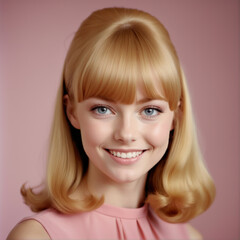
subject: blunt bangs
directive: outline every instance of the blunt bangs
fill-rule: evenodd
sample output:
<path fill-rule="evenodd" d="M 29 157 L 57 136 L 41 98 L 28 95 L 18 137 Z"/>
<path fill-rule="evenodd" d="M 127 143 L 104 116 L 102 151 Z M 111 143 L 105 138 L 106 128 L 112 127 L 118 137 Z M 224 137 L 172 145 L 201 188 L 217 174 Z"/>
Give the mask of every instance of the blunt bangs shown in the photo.
<path fill-rule="evenodd" d="M 146 97 L 150 99 L 163 99 L 168 101 L 171 109 L 176 109 L 181 95 L 180 73 L 177 65 L 177 61 L 175 56 L 169 54 L 168 50 L 164 50 L 166 47 L 164 41 L 157 36 L 153 36 L 154 33 L 142 23 L 139 22 L 130 21 L 122 23 L 115 27 L 114 32 L 112 29 L 105 32 L 105 36 L 96 43 L 92 52 L 82 72 L 78 85 L 78 102 L 93 97 L 97 97 L 125 104 L 132 104 L 135 100 L 137 87 L 142 86 L 145 88 Z M 157 42 L 155 38 L 159 38 Z"/>

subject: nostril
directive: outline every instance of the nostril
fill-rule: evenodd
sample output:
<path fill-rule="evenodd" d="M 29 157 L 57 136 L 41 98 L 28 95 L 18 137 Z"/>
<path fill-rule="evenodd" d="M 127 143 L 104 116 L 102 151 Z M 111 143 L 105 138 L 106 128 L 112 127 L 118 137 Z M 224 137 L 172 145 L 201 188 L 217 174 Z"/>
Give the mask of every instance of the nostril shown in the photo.
<path fill-rule="evenodd" d="M 115 132 L 114 136 L 115 140 L 122 142 L 131 142 L 136 141 L 136 138 L 132 131 L 128 131 L 121 129 L 119 129 L 119 130 Z"/>

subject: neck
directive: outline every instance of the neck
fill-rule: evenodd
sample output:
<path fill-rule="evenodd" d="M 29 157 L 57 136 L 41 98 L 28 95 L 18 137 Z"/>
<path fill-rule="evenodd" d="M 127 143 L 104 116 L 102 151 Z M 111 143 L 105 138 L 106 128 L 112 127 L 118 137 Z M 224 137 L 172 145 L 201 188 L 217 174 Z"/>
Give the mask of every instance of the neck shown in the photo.
<path fill-rule="evenodd" d="M 136 208 L 140 207 L 144 204 L 145 196 L 145 187 L 147 175 L 140 178 L 134 181 L 128 182 L 119 183 L 112 180 L 96 176 L 96 174 L 93 179 L 89 173 L 88 173 L 87 177 L 87 181 L 88 189 L 90 193 L 97 197 L 104 196 L 104 203 L 110 205 L 118 207 L 129 208 Z"/>
<path fill-rule="evenodd" d="M 145 196 L 145 180 L 144 183 L 140 182 L 136 182 L 120 184 L 115 184 L 107 186 L 105 186 L 102 192 L 105 199 L 105 204 L 109 204 L 109 205 L 127 208 L 136 208 L 140 207 L 144 204 Z"/>

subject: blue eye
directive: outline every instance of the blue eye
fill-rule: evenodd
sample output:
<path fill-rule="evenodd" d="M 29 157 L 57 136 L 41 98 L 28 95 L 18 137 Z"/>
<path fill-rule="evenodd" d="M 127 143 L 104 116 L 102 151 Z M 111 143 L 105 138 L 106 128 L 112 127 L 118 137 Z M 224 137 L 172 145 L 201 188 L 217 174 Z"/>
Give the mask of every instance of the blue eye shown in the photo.
<path fill-rule="evenodd" d="M 156 116 L 161 112 L 161 110 L 157 108 L 147 108 L 143 110 L 143 114 L 147 117 L 151 117 Z"/>
<path fill-rule="evenodd" d="M 107 115 L 112 113 L 112 112 L 108 107 L 104 106 L 99 106 L 95 107 L 91 110 L 98 114 L 103 115 Z"/>

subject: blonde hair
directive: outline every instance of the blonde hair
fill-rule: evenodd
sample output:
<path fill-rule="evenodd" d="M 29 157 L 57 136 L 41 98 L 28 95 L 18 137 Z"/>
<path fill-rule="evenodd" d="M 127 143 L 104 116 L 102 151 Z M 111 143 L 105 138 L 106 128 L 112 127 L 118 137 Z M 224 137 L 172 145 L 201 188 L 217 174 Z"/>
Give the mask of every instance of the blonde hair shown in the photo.
<path fill-rule="evenodd" d="M 99 199 L 90 194 L 80 200 L 75 199 L 71 197 L 80 187 L 84 187 L 84 177 L 88 167 L 88 160 L 83 148 L 79 131 L 73 128 L 66 117 L 63 95 L 68 94 L 72 102 L 78 102 L 93 96 L 102 97 L 123 103 L 130 104 L 135 100 L 136 86 L 142 83 L 149 98 L 159 98 L 167 100 L 171 110 L 175 110 L 174 128 L 171 132 L 168 149 L 161 161 L 149 172 L 146 187 L 146 201 L 161 218 L 169 222 L 182 222 L 187 221 L 206 210 L 211 204 L 215 195 L 215 186 L 203 163 L 197 140 L 190 100 L 184 76 L 177 54 L 166 29 L 156 18 L 147 13 L 135 9 L 117 8 L 109 8 L 93 12 L 81 25 L 74 37 L 65 60 L 61 84 L 58 92 L 55 112 L 51 135 L 48 160 L 47 174 L 45 186 L 40 192 L 34 192 L 32 188 L 22 187 L 22 194 L 33 211 L 40 211 L 49 207 L 53 207 L 64 213 L 70 213 L 78 211 L 88 211 L 98 207 L 104 202 L 103 198 Z M 159 95 L 159 89 L 163 91 L 163 95 Z"/>

